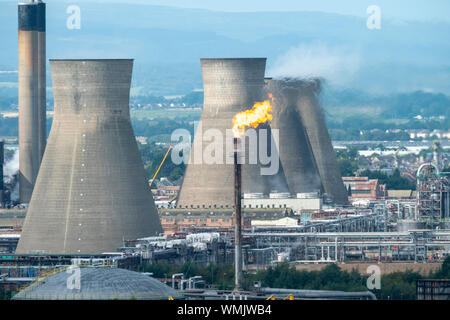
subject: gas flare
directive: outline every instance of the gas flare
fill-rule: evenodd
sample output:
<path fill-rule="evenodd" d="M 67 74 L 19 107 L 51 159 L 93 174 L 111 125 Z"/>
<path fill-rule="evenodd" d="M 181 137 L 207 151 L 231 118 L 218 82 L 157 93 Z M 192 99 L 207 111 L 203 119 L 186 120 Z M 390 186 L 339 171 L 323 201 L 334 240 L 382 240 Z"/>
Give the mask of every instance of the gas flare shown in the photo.
<path fill-rule="evenodd" d="M 273 102 L 273 97 L 271 93 L 268 94 L 270 100 L 266 100 L 262 102 L 257 102 L 253 105 L 252 109 L 241 112 L 236 114 L 233 119 L 233 127 L 232 129 L 235 137 L 241 137 L 245 132 L 246 128 L 251 127 L 255 128 L 259 126 L 259 124 L 272 120 L 272 110 L 271 99 Z"/>

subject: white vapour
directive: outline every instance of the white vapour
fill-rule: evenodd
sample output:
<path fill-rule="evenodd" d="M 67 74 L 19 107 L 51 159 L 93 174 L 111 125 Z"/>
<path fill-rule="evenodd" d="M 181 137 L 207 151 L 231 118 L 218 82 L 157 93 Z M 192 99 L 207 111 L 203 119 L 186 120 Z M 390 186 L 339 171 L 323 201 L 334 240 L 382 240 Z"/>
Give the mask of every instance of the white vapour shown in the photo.
<path fill-rule="evenodd" d="M 360 56 L 355 50 L 342 47 L 330 47 L 322 43 L 315 43 L 302 45 L 290 49 L 284 54 L 278 57 L 272 66 L 268 71 L 268 75 L 274 78 L 283 78 L 287 77 L 294 78 L 323 78 L 328 82 L 339 85 L 346 85 L 354 78 L 360 67 Z"/>
<path fill-rule="evenodd" d="M 4 178 L 6 183 L 9 183 L 13 181 L 15 175 L 18 173 L 19 169 L 19 152 L 20 151 L 16 150 L 13 156 L 9 161 L 5 163 L 3 170 L 4 170 Z"/>
<path fill-rule="evenodd" d="M 15 176 L 19 171 L 19 152 L 20 151 L 16 150 L 12 158 L 4 164 L 4 179 L 5 183 L 7 183 L 14 184 L 11 191 L 11 200 L 16 202 L 19 198 L 19 183 L 15 180 Z"/>

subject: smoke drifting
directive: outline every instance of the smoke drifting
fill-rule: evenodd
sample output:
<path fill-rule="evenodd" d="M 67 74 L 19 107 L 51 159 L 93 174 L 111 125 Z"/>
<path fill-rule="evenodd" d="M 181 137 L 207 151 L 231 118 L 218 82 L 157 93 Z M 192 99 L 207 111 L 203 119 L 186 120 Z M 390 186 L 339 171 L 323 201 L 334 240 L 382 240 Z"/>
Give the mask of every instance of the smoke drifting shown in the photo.
<path fill-rule="evenodd" d="M 298 109 L 298 102 L 305 100 L 309 103 L 315 101 L 316 94 L 320 93 L 320 80 L 316 79 L 305 79 L 307 80 L 288 78 L 284 78 L 281 80 L 267 80 L 266 90 L 273 93 L 274 101 L 272 128 L 279 130 L 280 142 L 278 146 L 280 155 L 281 167 L 285 173 L 285 177 L 289 190 L 293 194 L 307 192 L 314 192 L 322 190 L 322 186 L 320 176 L 316 166 L 311 145 L 309 143 L 302 121 L 301 113 Z"/>
<path fill-rule="evenodd" d="M 20 151 L 16 150 L 13 156 L 10 160 L 6 162 L 3 168 L 4 172 L 4 181 L 7 188 L 11 190 L 11 201 L 19 201 L 19 186 L 17 176 L 18 178 L 19 166 L 19 152 Z"/>
<path fill-rule="evenodd" d="M 320 42 L 315 44 L 303 45 L 290 49 L 284 54 L 277 58 L 272 66 L 268 71 L 269 76 L 276 78 L 298 78 L 302 79 L 313 78 L 323 78 L 332 84 L 346 86 L 353 80 L 360 68 L 360 56 L 354 51 L 339 47 L 330 48 Z"/>

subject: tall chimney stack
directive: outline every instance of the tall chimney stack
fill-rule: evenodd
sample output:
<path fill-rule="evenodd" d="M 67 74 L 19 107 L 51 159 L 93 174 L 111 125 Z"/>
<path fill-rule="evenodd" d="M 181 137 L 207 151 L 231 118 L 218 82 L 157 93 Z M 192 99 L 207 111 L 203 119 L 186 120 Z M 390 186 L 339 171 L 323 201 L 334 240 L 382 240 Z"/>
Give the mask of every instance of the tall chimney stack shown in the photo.
<path fill-rule="evenodd" d="M 18 4 L 18 78 L 19 82 L 18 91 L 19 117 L 19 169 L 20 203 L 29 203 L 31 198 L 41 159 L 40 152 L 41 147 L 39 142 L 42 135 L 42 127 L 45 131 L 45 120 L 43 125 L 41 124 L 42 120 L 42 100 L 45 106 L 45 4 L 40 1 L 32 1 Z"/>
<path fill-rule="evenodd" d="M 4 162 L 4 141 L 0 141 L 0 205 L 3 201 L 3 198 L 4 182 L 3 166 Z"/>
<path fill-rule="evenodd" d="M 46 5 L 41 1 L 37 1 L 38 11 L 37 21 L 38 21 L 37 29 L 38 47 L 38 156 L 39 168 L 45 150 L 47 134 L 46 125 Z"/>

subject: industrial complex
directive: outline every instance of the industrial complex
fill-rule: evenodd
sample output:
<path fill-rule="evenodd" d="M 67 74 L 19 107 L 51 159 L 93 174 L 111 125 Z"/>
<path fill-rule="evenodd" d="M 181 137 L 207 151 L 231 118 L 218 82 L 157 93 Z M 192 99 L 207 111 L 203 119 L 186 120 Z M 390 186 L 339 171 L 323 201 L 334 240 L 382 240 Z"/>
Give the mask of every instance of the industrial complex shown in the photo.
<path fill-rule="evenodd" d="M 266 78 L 266 58 L 201 58 L 204 95 L 204 105 L 180 187 L 171 186 L 170 201 L 155 203 L 131 124 L 129 104 L 133 65 L 133 59 L 49 59 L 54 98 L 54 118 L 48 140 L 46 136 L 46 48 L 45 5 L 41 0 L 18 4 L 19 151 L 20 159 L 18 181 L 21 203 L 12 205 L 10 196 L 13 191 L 3 178 L 4 142 L 0 140 L 0 286 L 20 291 L 14 299 L 232 299 L 265 299 L 272 295 L 279 298 L 289 295 L 299 299 L 374 299 L 372 292 L 313 291 L 255 287 L 254 292 L 243 292 L 240 281 L 242 270 L 250 272 L 285 262 L 295 265 L 346 264 L 437 264 L 450 255 L 450 177 L 438 161 L 424 161 L 415 173 L 416 190 L 414 194 L 389 196 L 384 187 L 366 177 L 342 177 L 319 98 L 321 87 L 321 79 Z M 184 274 L 176 275 L 164 284 L 148 275 L 136 272 L 140 263 L 154 264 L 162 261 L 175 264 L 190 261 L 202 264 L 235 264 L 235 292 L 206 290 L 200 277 L 185 278 Z M 226 137 L 232 129 L 236 114 L 249 112 L 254 104 L 266 100 L 270 103 L 271 120 L 254 126 L 243 135 L 217 145 L 214 150 L 214 162 L 204 160 L 204 154 L 211 151 L 209 141 L 203 134 L 209 130 Z M 261 161 L 261 147 L 271 140 L 269 154 L 275 154 L 278 168 L 274 174 L 263 174 L 269 163 Z M 81 289 L 66 286 L 71 268 L 81 268 Z"/>

